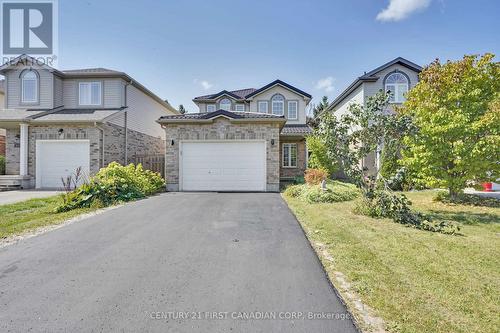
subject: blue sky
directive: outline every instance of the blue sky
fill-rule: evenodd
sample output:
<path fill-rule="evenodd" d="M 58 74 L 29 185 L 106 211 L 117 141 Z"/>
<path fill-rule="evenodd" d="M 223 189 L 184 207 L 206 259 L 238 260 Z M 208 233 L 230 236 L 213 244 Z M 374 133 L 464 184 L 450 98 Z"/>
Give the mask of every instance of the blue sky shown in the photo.
<path fill-rule="evenodd" d="M 191 101 L 193 97 L 218 91 L 262 86 L 278 78 L 310 93 L 318 100 L 324 95 L 334 98 L 356 77 L 400 55 L 423 66 L 438 57 L 443 60 L 460 58 L 465 54 L 499 53 L 500 41 L 500 2 L 481 0 L 472 1 L 452 0 L 335 0 L 284 1 L 280 0 L 228 1 L 223 0 L 207 1 L 195 0 L 189 1 L 59 0 L 59 69 L 67 69 L 89 67 L 104 67 L 124 71 L 162 97 L 167 99 L 176 107 L 181 103 L 190 111 L 196 111 L 196 107 Z"/>

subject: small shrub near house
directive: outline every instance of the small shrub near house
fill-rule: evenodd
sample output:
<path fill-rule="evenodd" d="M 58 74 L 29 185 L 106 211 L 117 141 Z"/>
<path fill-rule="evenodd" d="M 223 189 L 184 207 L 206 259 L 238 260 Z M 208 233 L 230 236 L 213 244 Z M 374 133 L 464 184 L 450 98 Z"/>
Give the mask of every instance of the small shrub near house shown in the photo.
<path fill-rule="evenodd" d="M 4 175 L 5 173 L 5 156 L 1 155 L 0 156 L 0 175 Z"/>
<path fill-rule="evenodd" d="M 327 179 L 328 175 L 326 171 L 322 169 L 307 169 L 305 172 L 305 177 L 304 175 L 305 182 L 309 185 L 316 185 L 320 184 L 323 180 Z"/>
<path fill-rule="evenodd" d="M 284 195 L 300 199 L 300 200 L 311 204 L 320 203 L 329 203 L 353 200 L 358 197 L 360 193 L 355 185 L 336 181 L 331 181 L 329 180 L 324 191 L 320 185 L 311 185 L 307 184 L 289 186 L 284 192 Z"/>
<path fill-rule="evenodd" d="M 144 170 L 141 164 L 136 165 L 132 164 L 124 166 L 112 161 L 106 168 L 102 168 L 99 172 L 86 183 L 72 191 L 68 192 L 64 195 L 64 203 L 56 209 L 57 212 L 68 211 L 76 208 L 91 207 L 106 207 L 120 202 L 124 202 L 143 198 L 164 190 L 165 182 L 159 174 L 148 170 Z"/>

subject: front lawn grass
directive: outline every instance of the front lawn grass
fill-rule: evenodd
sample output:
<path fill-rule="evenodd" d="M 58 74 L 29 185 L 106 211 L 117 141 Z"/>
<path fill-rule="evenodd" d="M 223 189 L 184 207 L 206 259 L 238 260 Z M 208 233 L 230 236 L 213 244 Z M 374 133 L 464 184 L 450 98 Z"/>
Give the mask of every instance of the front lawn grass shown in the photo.
<path fill-rule="evenodd" d="M 357 215 L 352 212 L 357 201 L 322 204 L 308 204 L 294 198 L 284 195 L 286 201 L 303 226 L 311 241 L 325 244 L 329 253 L 334 259 L 333 263 L 321 257 L 324 265 L 334 284 L 333 271 L 339 271 L 345 274 L 364 303 L 373 308 L 376 315 L 383 318 L 390 332 L 468 332 L 495 332 L 500 326 L 500 238 L 500 208 L 451 205 L 432 201 L 435 191 L 405 193 L 413 203 L 414 208 L 431 215 L 436 219 L 456 221 L 460 224 L 462 236 L 455 236 L 418 230 L 395 223 L 387 219 L 378 219 Z"/>
<path fill-rule="evenodd" d="M 5 238 L 9 236 L 15 235 L 44 226 L 59 224 L 75 216 L 95 210 L 94 208 L 87 208 L 77 209 L 61 213 L 55 213 L 55 208 L 63 203 L 61 195 L 51 197 L 38 199 L 33 199 L 26 201 L 12 204 L 0 205 L 0 238 Z"/>

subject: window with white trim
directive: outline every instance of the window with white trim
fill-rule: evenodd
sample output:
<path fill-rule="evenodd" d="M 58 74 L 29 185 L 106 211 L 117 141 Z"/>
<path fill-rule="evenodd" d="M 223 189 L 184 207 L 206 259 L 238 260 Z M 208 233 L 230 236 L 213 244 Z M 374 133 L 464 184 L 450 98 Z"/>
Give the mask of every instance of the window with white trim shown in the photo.
<path fill-rule="evenodd" d="M 86 106 L 102 105 L 102 83 L 97 81 L 95 82 L 79 82 L 79 105 Z"/>
<path fill-rule="evenodd" d="M 268 113 L 268 102 L 266 101 L 258 101 L 258 112 L 261 113 Z"/>
<path fill-rule="evenodd" d="M 225 98 L 226 99 L 222 99 L 219 104 L 220 104 L 220 109 L 228 111 L 232 110 L 231 109 L 231 101 L 229 99 Z"/>
<path fill-rule="evenodd" d="M 35 72 L 30 70 L 23 73 L 21 78 L 22 86 L 22 103 L 38 103 L 38 76 Z"/>
<path fill-rule="evenodd" d="M 407 77 L 401 73 L 396 72 L 391 74 L 386 78 L 385 85 L 385 91 L 390 91 L 391 94 L 389 102 L 393 103 L 402 103 L 406 100 L 405 95 L 409 88 L 409 83 Z"/>
<path fill-rule="evenodd" d="M 244 112 L 245 110 L 245 105 L 243 104 L 235 104 L 235 111 L 240 112 Z"/>
<path fill-rule="evenodd" d="M 207 104 L 206 107 L 206 112 L 214 112 L 216 108 L 215 104 Z"/>
<path fill-rule="evenodd" d="M 285 100 L 283 96 L 279 94 L 277 94 L 273 96 L 271 100 L 272 106 L 272 114 L 275 115 L 284 115 L 284 102 Z"/>
<path fill-rule="evenodd" d="M 284 143 L 282 147 L 282 155 L 283 167 L 287 167 L 291 168 L 293 167 L 297 167 L 297 144 L 293 143 Z"/>
<path fill-rule="evenodd" d="M 298 102 L 296 101 L 288 101 L 288 119 L 294 120 L 298 119 Z"/>

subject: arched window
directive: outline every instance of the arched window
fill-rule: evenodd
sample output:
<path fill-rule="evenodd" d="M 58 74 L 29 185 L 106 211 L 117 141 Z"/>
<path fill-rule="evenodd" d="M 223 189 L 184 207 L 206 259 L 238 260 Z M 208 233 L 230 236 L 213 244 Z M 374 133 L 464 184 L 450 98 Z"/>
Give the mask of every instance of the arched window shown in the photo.
<path fill-rule="evenodd" d="M 21 77 L 22 91 L 22 103 L 34 103 L 38 102 L 38 76 L 36 72 L 30 70 L 24 72 Z"/>
<path fill-rule="evenodd" d="M 390 102 L 397 103 L 402 103 L 406 100 L 404 95 L 405 95 L 409 88 L 409 82 L 406 76 L 399 72 L 395 72 L 386 77 L 385 84 L 385 90 L 391 92 Z"/>
<path fill-rule="evenodd" d="M 272 114 L 277 115 L 284 115 L 284 102 L 285 100 L 283 96 L 279 94 L 277 94 L 273 96 L 271 100 L 272 106 Z"/>
<path fill-rule="evenodd" d="M 228 111 L 230 111 L 231 107 L 231 101 L 229 99 L 225 98 L 220 101 L 220 109 Z"/>

